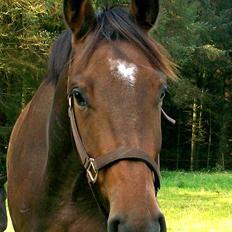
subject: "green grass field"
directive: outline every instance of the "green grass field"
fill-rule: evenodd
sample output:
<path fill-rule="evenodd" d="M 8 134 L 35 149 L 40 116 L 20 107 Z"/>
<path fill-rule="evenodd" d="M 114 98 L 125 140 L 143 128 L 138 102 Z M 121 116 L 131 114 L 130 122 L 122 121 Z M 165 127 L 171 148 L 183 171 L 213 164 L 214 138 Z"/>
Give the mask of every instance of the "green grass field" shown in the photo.
<path fill-rule="evenodd" d="M 170 172 L 164 171 L 162 174 L 162 186 L 158 195 L 161 208 L 166 217 L 168 232 L 232 232 L 232 173 L 202 173 Z M 14 232 L 10 223 L 6 232 Z"/>
<path fill-rule="evenodd" d="M 174 172 L 163 172 L 162 184 L 163 185 L 159 194 L 159 199 L 160 205 L 166 217 L 168 232 L 232 232 L 232 173 L 196 173 Z"/>

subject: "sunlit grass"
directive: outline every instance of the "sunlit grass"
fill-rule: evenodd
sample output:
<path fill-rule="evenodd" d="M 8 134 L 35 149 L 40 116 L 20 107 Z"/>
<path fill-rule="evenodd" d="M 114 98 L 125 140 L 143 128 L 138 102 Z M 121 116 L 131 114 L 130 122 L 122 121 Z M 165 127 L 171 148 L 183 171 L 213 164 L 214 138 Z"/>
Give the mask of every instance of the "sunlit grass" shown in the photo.
<path fill-rule="evenodd" d="M 13 226 L 11 221 L 10 218 L 9 212 L 7 209 L 8 221 L 8 225 L 7 230 L 4 231 L 6 232 L 14 232 Z"/>
<path fill-rule="evenodd" d="M 158 195 L 161 208 L 166 217 L 168 232 L 232 232 L 232 173 L 201 173 L 169 172 L 162 172 L 162 187 Z M 10 222 L 7 231 L 8 232 L 14 232 Z"/>
<path fill-rule="evenodd" d="M 163 212 L 166 217 L 168 232 L 232 232 L 232 173 L 195 173 L 173 172 L 163 172 L 162 187 L 161 191 L 159 193 L 159 202 Z"/>

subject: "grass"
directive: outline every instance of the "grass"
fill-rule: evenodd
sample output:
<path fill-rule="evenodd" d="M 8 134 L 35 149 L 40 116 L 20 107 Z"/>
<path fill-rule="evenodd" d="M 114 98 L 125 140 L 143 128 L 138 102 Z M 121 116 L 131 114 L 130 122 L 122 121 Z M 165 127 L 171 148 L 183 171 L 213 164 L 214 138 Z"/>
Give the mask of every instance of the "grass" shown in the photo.
<path fill-rule="evenodd" d="M 232 232 L 232 173 L 200 173 L 172 172 L 163 172 L 162 187 L 159 193 L 159 202 L 162 210 L 166 217 L 168 232 L 191 232 L 195 231 L 202 232 Z"/>
<path fill-rule="evenodd" d="M 161 208 L 166 217 L 168 232 L 232 232 L 232 173 L 208 173 L 198 172 L 194 173 L 182 172 L 174 172 L 164 171 L 162 174 L 162 186 L 159 192 L 158 197 Z M 6 232 L 14 232 L 10 223 Z"/>

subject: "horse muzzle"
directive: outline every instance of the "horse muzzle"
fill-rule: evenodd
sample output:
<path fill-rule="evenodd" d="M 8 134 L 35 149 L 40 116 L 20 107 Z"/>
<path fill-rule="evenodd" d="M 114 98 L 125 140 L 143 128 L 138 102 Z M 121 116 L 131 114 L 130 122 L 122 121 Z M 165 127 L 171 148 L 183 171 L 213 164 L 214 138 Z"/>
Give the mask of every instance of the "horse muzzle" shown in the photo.
<path fill-rule="evenodd" d="M 164 215 L 161 212 L 157 217 L 152 220 L 149 221 L 141 219 L 142 217 L 143 219 L 142 215 L 138 215 L 139 218 L 133 218 L 133 219 L 122 214 L 120 215 L 113 215 L 109 217 L 108 224 L 108 232 L 166 232 L 166 224 Z"/>
<path fill-rule="evenodd" d="M 164 215 L 162 214 L 157 201 L 155 187 L 154 189 L 151 172 L 145 163 L 131 160 L 123 160 L 112 166 L 105 174 L 105 189 L 107 189 L 107 197 L 109 204 L 109 215 L 107 223 L 108 232 L 166 232 L 166 225 Z"/>

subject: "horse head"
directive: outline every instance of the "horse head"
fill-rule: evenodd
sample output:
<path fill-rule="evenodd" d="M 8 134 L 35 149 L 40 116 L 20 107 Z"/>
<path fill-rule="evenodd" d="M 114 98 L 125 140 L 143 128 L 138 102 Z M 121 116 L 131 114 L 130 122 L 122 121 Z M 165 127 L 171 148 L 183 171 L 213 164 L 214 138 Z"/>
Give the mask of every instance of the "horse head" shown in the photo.
<path fill-rule="evenodd" d="M 156 192 L 159 181 L 157 169 L 153 167 L 161 148 L 161 104 L 167 85 L 166 77 L 175 78 L 172 64 L 161 45 L 149 37 L 148 32 L 156 22 L 159 10 L 159 0 L 132 1 L 130 8 L 116 7 L 108 8 L 96 14 L 90 0 L 64 0 L 64 12 L 65 20 L 72 32 L 72 55 L 68 71 L 67 93 L 69 97 L 74 137 L 77 132 L 79 137 L 78 142 L 82 144 L 77 146 L 78 153 L 80 145 L 84 149 L 84 153 L 93 160 L 107 160 L 98 171 L 88 170 L 97 189 L 97 195 L 100 195 L 100 202 L 108 217 L 107 223 L 109 232 L 121 232 L 138 231 L 143 232 L 166 231 L 165 219 L 157 203 Z M 95 169 L 94 164 L 88 163 L 87 168 Z M 110 162 L 105 158 L 111 156 Z"/>

